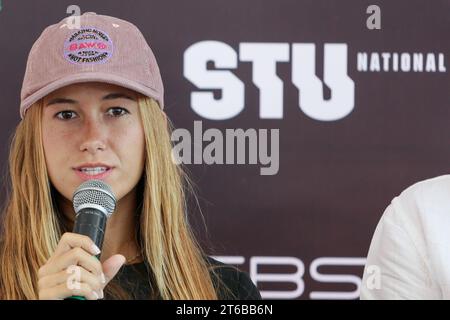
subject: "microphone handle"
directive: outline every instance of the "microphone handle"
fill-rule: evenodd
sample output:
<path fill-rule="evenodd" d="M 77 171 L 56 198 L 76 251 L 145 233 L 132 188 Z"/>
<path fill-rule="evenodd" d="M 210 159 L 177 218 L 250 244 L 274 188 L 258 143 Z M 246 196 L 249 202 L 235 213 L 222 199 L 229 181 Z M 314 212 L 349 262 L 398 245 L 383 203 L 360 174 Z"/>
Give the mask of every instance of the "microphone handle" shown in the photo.
<path fill-rule="evenodd" d="M 98 248 L 102 249 L 107 218 L 105 214 L 99 210 L 91 208 L 85 208 L 80 210 L 75 219 L 75 222 L 73 232 L 74 233 L 85 235 L 91 238 Z"/>
<path fill-rule="evenodd" d="M 76 216 L 74 225 L 73 232 L 74 233 L 85 235 L 91 238 L 98 248 L 102 248 L 106 226 L 107 217 L 104 213 L 99 210 L 92 208 L 85 208 L 80 210 Z M 87 299 L 83 296 L 73 296 L 66 299 L 85 300 Z M 94 257 L 98 259 L 100 258 L 100 254 Z"/>

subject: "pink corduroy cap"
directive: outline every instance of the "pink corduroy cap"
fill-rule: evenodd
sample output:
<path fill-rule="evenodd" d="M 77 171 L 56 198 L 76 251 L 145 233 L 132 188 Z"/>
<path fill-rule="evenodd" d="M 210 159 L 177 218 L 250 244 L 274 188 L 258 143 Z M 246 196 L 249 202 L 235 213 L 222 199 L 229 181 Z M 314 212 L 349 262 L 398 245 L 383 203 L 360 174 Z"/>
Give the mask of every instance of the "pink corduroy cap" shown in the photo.
<path fill-rule="evenodd" d="M 117 85 L 134 90 L 144 95 L 155 99 L 163 110 L 164 104 L 163 96 L 164 92 L 162 79 L 156 59 L 151 49 L 142 34 L 135 25 L 123 20 L 108 16 L 87 12 L 80 16 L 80 28 L 72 28 L 67 17 L 57 24 L 47 27 L 33 45 L 29 54 L 21 92 L 20 117 L 24 118 L 26 111 L 32 104 L 57 89 L 74 83 L 87 82 L 103 82 Z"/>

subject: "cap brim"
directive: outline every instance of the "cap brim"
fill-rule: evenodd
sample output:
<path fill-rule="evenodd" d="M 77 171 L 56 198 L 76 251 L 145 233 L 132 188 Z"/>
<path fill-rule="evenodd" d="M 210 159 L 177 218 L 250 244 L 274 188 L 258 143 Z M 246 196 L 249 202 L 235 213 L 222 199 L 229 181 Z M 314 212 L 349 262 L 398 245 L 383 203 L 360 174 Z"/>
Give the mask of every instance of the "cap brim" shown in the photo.
<path fill-rule="evenodd" d="M 137 82 L 126 78 L 108 73 L 94 72 L 83 72 L 83 73 L 71 75 L 66 77 L 61 78 L 48 84 L 31 95 L 22 101 L 20 109 L 20 114 L 22 119 L 24 118 L 26 110 L 35 102 L 56 90 L 71 84 L 85 82 L 101 82 L 113 84 L 127 88 L 138 92 L 144 95 L 155 99 L 159 104 L 161 109 L 163 109 L 163 102 L 162 97 L 160 97 L 155 89 L 148 87 Z"/>

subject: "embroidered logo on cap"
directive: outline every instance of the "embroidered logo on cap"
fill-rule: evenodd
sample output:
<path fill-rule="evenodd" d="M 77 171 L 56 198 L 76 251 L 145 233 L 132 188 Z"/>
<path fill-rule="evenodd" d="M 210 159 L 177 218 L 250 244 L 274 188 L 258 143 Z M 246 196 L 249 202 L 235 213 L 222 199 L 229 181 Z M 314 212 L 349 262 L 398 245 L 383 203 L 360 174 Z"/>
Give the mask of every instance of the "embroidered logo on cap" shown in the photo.
<path fill-rule="evenodd" d="M 105 32 L 93 27 L 82 27 L 81 29 L 71 34 L 65 42 L 64 45 L 64 55 L 65 59 L 72 63 L 80 65 L 104 63 L 111 58 L 113 51 L 113 43 L 110 37 Z"/>

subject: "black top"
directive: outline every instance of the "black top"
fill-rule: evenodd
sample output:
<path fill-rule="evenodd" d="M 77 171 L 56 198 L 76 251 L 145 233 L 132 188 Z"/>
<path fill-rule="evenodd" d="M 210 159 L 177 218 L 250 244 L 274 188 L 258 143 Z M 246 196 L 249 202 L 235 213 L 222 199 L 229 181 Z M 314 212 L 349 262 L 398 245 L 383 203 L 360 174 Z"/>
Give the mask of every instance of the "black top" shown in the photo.
<path fill-rule="evenodd" d="M 208 261 L 214 271 L 212 274 L 213 284 L 220 300 L 260 300 L 261 296 L 258 290 L 251 280 L 247 273 L 243 272 L 232 266 L 224 264 L 209 257 Z M 114 279 L 119 283 L 121 287 L 129 293 L 134 300 L 161 299 L 159 295 L 151 288 L 154 283 L 152 273 L 147 263 L 143 262 L 129 265 L 124 265 L 117 274 Z M 108 299 L 108 295 L 105 292 L 105 299 Z"/>

